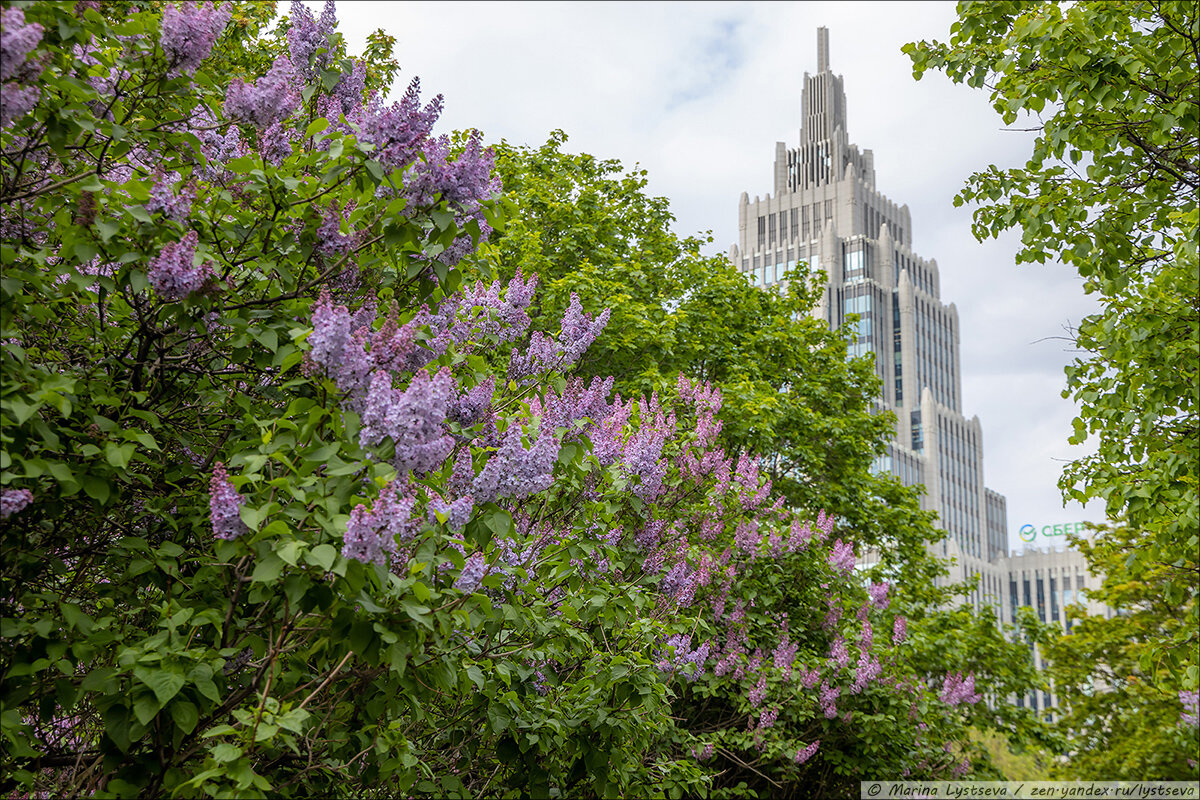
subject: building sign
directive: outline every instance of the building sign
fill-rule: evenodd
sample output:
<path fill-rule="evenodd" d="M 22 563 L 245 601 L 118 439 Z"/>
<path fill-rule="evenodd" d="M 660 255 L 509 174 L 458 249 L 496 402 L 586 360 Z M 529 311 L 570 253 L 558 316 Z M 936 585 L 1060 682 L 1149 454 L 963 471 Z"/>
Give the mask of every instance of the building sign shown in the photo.
<path fill-rule="evenodd" d="M 1022 525 L 1018 532 L 1021 539 L 1026 542 L 1033 542 L 1039 535 L 1044 538 L 1062 537 L 1068 534 L 1084 535 L 1086 522 L 1077 522 L 1038 526 L 1028 524 Z"/>

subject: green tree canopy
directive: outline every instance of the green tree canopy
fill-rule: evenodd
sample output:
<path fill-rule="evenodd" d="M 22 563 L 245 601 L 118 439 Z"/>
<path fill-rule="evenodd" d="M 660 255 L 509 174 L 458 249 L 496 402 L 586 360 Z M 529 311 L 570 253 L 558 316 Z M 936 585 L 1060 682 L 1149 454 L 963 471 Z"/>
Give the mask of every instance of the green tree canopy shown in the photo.
<path fill-rule="evenodd" d="M 1084 707 L 1073 720 L 1081 725 L 1095 707 L 1079 693 L 1103 682 L 1117 695 L 1104 699 L 1117 723 L 1105 735 L 1150 741 L 1160 716 L 1148 712 L 1146 690 L 1160 698 L 1197 688 L 1200 612 L 1198 463 L 1200 459 L 1200 271 L 1197 260 L 1197 193 L 1200 188 L 1200 9 L 1192 2 L 962 3 L 948 43 L 922 42 L 905 46 L 918 78 L 928 69 L 942 70 L 953 80 L 987 90 L 1006 124 L 1028 119 L 1039 131 L 1027 165 L 1010 169 L 991 167 L 970 177 L 955 203 L 977 202 L 974 231 L 980 239 L 1017 226 L 1023 234 L 1017 261 L 1043 263 L 1052 257 L 1076 268 L 1103 308 L 1081 322 L 1075 338 L 1084 354 L 1067 368 L 1066 396 L 1080 404 L 1071 442 L 1095 441 L 1096 453 L 1068 465 L 1059 483 L 1066 498 L 1082 502 L 1101 498 L 1116 526 L 1085 551 L 1094 571 L 1108 575 L 1100 597 L 1135 620 L 1165 612 L 1146 592 L 1123 592 L 1122 585 L 1151 586 L 1182 624 L 1132 625 L 1132 619 L 1090 620 L 1084 636 L 1066 636 L 1055 651 L 1065 671 L 1053 673 L 1064 685 L 1060 693 Z M 1077 746 L 1089 775 L 1160 774 L 1157 763 L 1088 741 Z M 1088 677 L 1078 669 L 1085 662 L 1095 671 Z M 1117 651 L 1095 646 L 1098 640 L 1113 644 Z"/>

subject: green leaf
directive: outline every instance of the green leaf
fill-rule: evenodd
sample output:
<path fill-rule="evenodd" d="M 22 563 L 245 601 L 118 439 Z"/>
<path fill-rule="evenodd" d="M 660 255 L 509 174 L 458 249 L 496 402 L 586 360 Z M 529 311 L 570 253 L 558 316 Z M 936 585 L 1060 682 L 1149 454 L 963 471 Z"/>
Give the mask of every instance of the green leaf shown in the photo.
<path fill-rule="evenodd" d="M 214 761 L 218 763 L 226 763 L 234 761 L 241 757 L 243 751 L 241 747 L 227 742 L 220 742 L 210 749 L 210 753 Z"/>
<path fill-rule="evenodd" d="M 172 717 L 176 724 L 185 734 L 189 734 L 195 729 L 199 719 L 199 714 L 196 706 L 187 701 L 178 701 L 170 704 L 170 710 Z"/>
<path fill-rule="evenodd" d="M 134 675 L 143 683 L 153 690 L 160 707 L 166 705 L 185 684 L 185 679 L 183 675 L 168 668 L 155 668 L 143 665 L 139 665 L 134 668 Z"/>
<path fill-rule="evenodd" d="M 327 544 L 321 544 L 308 551 L 305 555 L 307 563 L 319 567 L 322 571 L 326 572 L 330 571 L 338 555 L 337 549 L 331 545 Z"/>
<path fill-rule="evenodd" d="M 264 583 L 277 581 L 286 563 L 275 552 L 271 552 L 258 561 L 251 577 L 252 582 L 260 582 Z"/>

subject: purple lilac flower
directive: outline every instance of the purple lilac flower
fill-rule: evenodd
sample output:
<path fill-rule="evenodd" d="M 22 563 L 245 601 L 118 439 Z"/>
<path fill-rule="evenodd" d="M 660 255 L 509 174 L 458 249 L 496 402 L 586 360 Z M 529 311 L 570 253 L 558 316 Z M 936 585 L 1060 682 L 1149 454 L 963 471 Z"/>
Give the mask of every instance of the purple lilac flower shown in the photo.
<path fill-rule="evenodd" d="M 851 689 L 851 694 L 857 694 L 863 691 L 870 683 L 878 678 L 881 672 L 882 666 L 878 659 L 872 657 L 864 650 L 860 655 L 855 672 L 855 681 Z"/>
<path fill-rule="evenodd" d="M 1200 726 L 1200 692 L 1194 691 L 1179 691 L 1178 698 L 1183 707 L 1180 719 L 1181 723 L 1192 727 L 1196 727 Z"/>
<path fill-rule="evenodd" d="M 447 414 L 447 418 L 463 427 L 470 427 L 484 420 L 491 408 L 495 388 L 494 377 L 489 376 L 486 380 L 475 387 L 463 393 L 452 402 Z"/>
<path fill-rule="evenodd" d="M 840 688 L 835 686 L 831 687 L 824 681 L 822 681 L 819 690 L 819 703 L 823 712 L 827 719 L 835 719 L 838 715 L 836 702 L 840 695 Z"/>
<path fill-rule="evenodd" d="M 758 708 L 767 694 L 766 675 L 764 672 L 760 676 L 754 687 L 748 692 L 748 699 L 751 707 Z M 750 671 L 753 675 L 754 670 L 752 666 Z"/>
<path fill-rule="evenodd" d="M 798 750 L 794 758 L 795 764 L 802 764 L 809 760 L 817 751 L 820 744 L 820 740 L 816 740 L 802 749 Z"/>
<path fill-rule="evenodd" d="M 0 128 L 6 128 L 15 120 L 27 114 L 36 105 L 41 90 L 35 85 L 23 87 L 9 80 L 20 79 L 28 80 L 34 77 L 25 70 L 27 57 L 36 47 L 44 34 L 42 26 L 36 23 L 26 24 L 23 11 L 16 8 L 0 10 Z"/>
<path fill-rule="evenodd" d="M 879 609 L 886 609 L 890 601 L 888 595 L 890 585 L 887 581 L 880 583 L 872 583 L 868 588 L 868 592 L 870 597 L 871 605 Z"/>
<path fill-rule="evenodd" d="M 6 128 L 14 121 L 28 114 L 37 103 L 40 96 L 40 90 L 35 86 L 21 87 L 13 83 L 2 83 L 0 87 L 0 129 Z"/>
<path fill-rule="evenodd" d="M 975 691 L 975 681 L 973 673 L 969 674 L 965 679 L 960 673 L 948 674 L 944 677 L 943 690 L 940 695 L 941 701 L 950 706 L 955 706 L 962 703 L 975 704 L 982 698 Z"/>
<path fill-rule="evenodd" d="M 454 160 L 450 160 L 451 144 L 447 135 L 429 139 L 423 145 L 423 159 L 417 161 L 412 172 L 406 178 L 405 193 L 413 207 L 431 207 L 439 197 L 453 206 L 473 211 L 478 207 L 478 203 L 499 193 L 501 187 L 498 180 L 492 176 L 494 154 L 490 148 L 482 149 L 480 132 L 473 130 L 470 134 L 464 149 Z"/>
<path fill-rule="evenodd" d="M 849 662 L 849 655 L 845 638 L 839 633 L 835 638 L 831 645 L 829 661 L 831 665 L 838 669 L 845 669 Z"/>
<path fill-rule="evenodd" d="M 348 220 L 350 213 L 354 208 L 352 201 L 341 207 L 335 202 L 323 211 L 321 215 L 322 221 L 317 231 L 317 250 L 324 255 L 335 257 L 343 255 L 354 247 L 356 243 L 354 233 L 346 234 L 341 233 L 341 226 L 343 222 Z"/>
<path fill-rule="evenodd" d="M 704 666 L 710 654 L 710 642 L 705 642 L 693 651 L 690 646 L 691 639 L 690 635 L 678 634 L 668 638 L 665 643 L 667 650 L 662 652 L 662 658 L 657 662 L 656 666 L 660 671 L 668 673 L 677 673 L 690 681 L 698 679 L 703 672 Z"/>
<path fill-rule="evenodd" d="M 34 23 L 26 24 L 23 11 L 18 8 L 0 10 L 0 81 L 6 81 L 15 78 L 29 55 L 41 40 L 44 30 L 40 24 Z"/>
<path fill-rule="evenodd" d="M 33 499 L 33 493 L 28 489 L 0 489 L 0 519 L 4 519 L 23 510 Z"/>
<path fill-rule="evenodd" d="M 146 210 L 152 213 L 161 213 L 168 219 L 176 221 L 184 221 L 189 215 L 196 194 L 191 187 L 184 185 L 177 194 L 173 187 L 180 177 L 178 173 L 174 172 L 164 173 L 160 171 L 156 174 L 156 179 L 150 193 L 150 198 L 146 205 Z"/>
<path fill-rule="evenodd" d="M 435 512 L 447 517 L 446 525 L 453 532 L 461 531 L 469 520 L 474 507 L 474 500 L 469 494 L 451 502 L 447 502 L 439 498 L 430 502 L 428 514 L 431 524 L 436 524 Z"/>
<path fill-rule="evenodd" d="M 759 730 L 773 727 L 778 717 L 780 710 L 779 705 L 773 705 L 761 711 L 758 726 Z"/>
<path fill-rule="evenodd" d="M 819 672 L 816 668 L 809 670 L 802 670 L 799 674 L 800 683 L 804 688 L 809 689 L 813 688 L 817 684 L 819 677 Z"/>
<path fill-rule="evenodd" d="M 150 261 L 148 272 L 148 280 L 155 291 L 163 300 L 170 301 L 180 300 L 201 288 L 212 273 L 206 261 L 197 266 L 193 263 L 199 234 L 190 229 L 180 241 L 165 245 L 159 255 Z"/>
<path fill-rule="evenodd" d="M 277 119 L 259 133 L 258 146 L 258 152 L 270 163 L 277 166 L 293 153 L 293 142 L 299 135 L 291 126 L 287 126 Z"/>
<path fill-rule="evenodd" d="M 454 583 L 454 587 L 466 593 L 472 593 L 479 587 L 486 571 L 486 564 L 483 554 L 478 552 L 473 554 L 467 559 L 459 576 Z"/>
<path fill-rule="evenodd" d="M 188 2 L 181 6 L 171 5 L 164 9 L 162 20 L 160 42 L 173 75 L 193 72 L 208 55 L 217 38 L 226 26 L 230 18 L 230 12 L 218 4 Z"/>
<path fill-rule="evenodd" d="M 897 616 L 894 621 L 892 638 L 893 644 L 898 645 L 906 639 L 907 631 L 907 619 L 903 616 Z"/>
<path fill-rule="evenodd" d="M 799 644 L 790 642 L 789 636 L 785 634 L 778 644 L 773 653 L 773 661 L 776 668 L 781 670 L 785 681 L 789 678 L 792 670 L 796 654 L 799 648 Z"/>
<path fill-rule="evenodd" d="M 414 78 L 402 99 L 385 109 L 377 96 L 354 116 L 360 130 L 359 141 L 375 146 L 375 158 L 388 171 L 405 167 L 414 162 L 441 112 L 443 103 L 442 95 L 438 95 L 421 110 L 419 96 L 420 87 L 419 79 Z"/>
<path fill-rule="evenodd" d="M 454 462 L 450 479 L 446 489 L 453 494 L 462 494 L 468 490 L 475 476 L 470 448 L 465 446 L 460 448 Z"/>
<path fill-rule="evenodd" d="M 336 105 L 339 112 L 345 115 L 350 115 L 355 111 L 362 108 L 364 101 L 366 70 L 365 62 L 355 59 L 351 72 L 343 74 L 333 90 L 331 99 Z"/>
<path fill-rule="evenodd" d="M 815 524 L 820 533 L 818 539 L 823 542 L 831 535 L 834 523 L 832 515 L 828 515 L 824 509 L 820 509 L 817 520 Z"/>
<path fill-rule="evenodd" d="M 240 517 L 240 509 L 245 501 L 233 486 L 223 463 L 217 462 L 214 467 L 210 483 L 210 517 L 214 534 L 217 538 L 229 540 L 237 538 L 249 530 Z"/>
<path fill-rule="evenodd" d="M 443 369 L 433 376 L 424 370 L 415 374 L 405 390 L 392 389 L 391 374 L 377 369 L 372 376 L 362 412 L 361 447 L 377 446 L 385 437 L 395 442 L 394 466 L 402 473 L 412 470 L 419 474 L 427 472 L 442 463 L 449 455 L 454 443 L 452 438 L 444 432 L 443 424 L 455 384 L 448 369 Z"/>
<path fill-rule="evenodd" d="M 319 20 L 314 18 L 308 8 L 298 0 L 292 0 L 289 16 L 288 42 L 290 59 L 302 81 L 309 84 L 333 61 L 333 47 L 332 38 L 336 23 L 336 14 L 333 0 L 327 0 L 322 14 Z"/>
<path fill-rule="evenodd" d="M 745 519 L 738 523 L 735 533 L 734 543 L 737 548 L 746 554 L 752 556 L 755 554 L 760 538 L 758 535 L 758 520 L 753 518 Z"/>
<path fill-rule="evenodd" d="M 493 453 L 472 484 L 472 494 L 479 503 L 491 502 L 500 496 L 521 499 L 549 488 L 560 444 L 552 432 L 540 431 L 533 445 L 527 449 L 522 442 L 522 426 L 514 420 L 510 425 L 497 451 Z"/>
<path fill-rule="evenodd" d="M 328 374 L 333 374 L 337 366 L 343 359 L 343 353 L 351 338 L 351 317 L 346 306 L 334 305 L 327 289 L 323 290 L 312 311 L 313 333 L 307 338 L 311 349 L 309 358 Z"/>
<path fill-rule="evenodd" d="M 604 309 L 594 320 L 583 312 L 577 294 L 572 293 L 571 301 L 564 315 L 559 336 L 555 340 L 537 331 L 531 336 L 530 345 L 525 354 L 514 351 L 510 360 L 509 377 L 515 380 L 523 380 L 544 370 L 562 370 L 578 361 L 582 355 L 606 326 L 611 314 L 611 309 Z"/>
<path fill-rule="evenodd" d="M 298 106 L 300 97 L 295 87 L 295 75 L 290 62 L 285 56 L 280 56 L 275 62 L 270 71 L 253 84 L 247 84 L 240 80 L 234 80 L 229 86 L 226 97 L 225 110 L 228 116 L 239 121 L 249 123 L 262 130 L 290 116 Z"/>
<path fill-rule="evenodd" d="M 836 539 L 828 558 L 828 561 L 831 567 L 844 573 L 848 573 L 852 571 L 854 567 L 855 557 L 853 545 L 848 542 L 843 543 L 840 539 Z"/>
<path fill-rule="evenodd" d="M 372 508 L 360 504 L 352 510 L 344 538 L 343 556 L 365 563 L 387 564 L 387 555 L 395 556 L 397 551 L 397 538 L 408 539 L 420 528 L 421 519 L 412 515 L 415 498 L 410 495 L 401 495 L 398 481 L 391 481 L 381 492 Z"/>
<path fill-rule="evenodd" d="M 693 747 L 692 752 L 693 757 L 700 761 L 705 761 L 712 758 L 714 750 L 714 746 L 712 742 L 708 742 L 700 751 L 696 751 Z"/>

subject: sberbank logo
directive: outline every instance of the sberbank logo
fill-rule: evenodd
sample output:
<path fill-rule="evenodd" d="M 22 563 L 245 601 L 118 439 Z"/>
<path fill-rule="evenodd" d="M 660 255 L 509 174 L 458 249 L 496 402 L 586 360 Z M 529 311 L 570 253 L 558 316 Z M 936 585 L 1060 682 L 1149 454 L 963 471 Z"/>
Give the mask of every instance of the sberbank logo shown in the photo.
<path fill-rule="evenodd" d="M 1039 534 L 1044 538 L 1058 537 L 1073 533 L 1082 534 L 1085 530 L 1086 522 L 1075 522 L 1040 526 L 1040 528 L 1032 524 L 1026 524 L 1021 526 L 1018 532 L 1019 537 L 1026 542 L 1033 542 Z"/>

